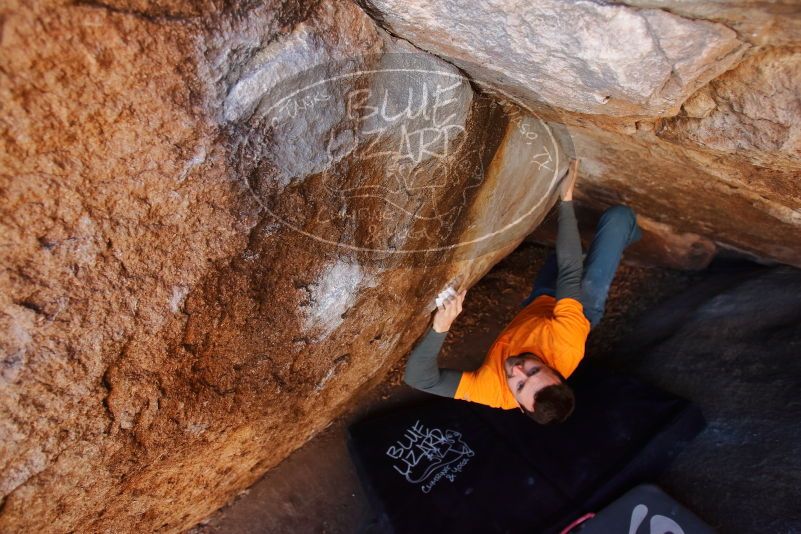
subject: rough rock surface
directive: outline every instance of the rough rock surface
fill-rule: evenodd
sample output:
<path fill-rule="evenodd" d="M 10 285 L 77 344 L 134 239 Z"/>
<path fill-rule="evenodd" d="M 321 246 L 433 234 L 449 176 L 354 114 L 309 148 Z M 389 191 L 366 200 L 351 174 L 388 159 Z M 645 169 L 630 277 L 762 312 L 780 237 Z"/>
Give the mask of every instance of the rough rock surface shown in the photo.
<path fill-rule="evenodd" d="M 504 97 L 520 100 L 551 119 L 567 124 L 576 155 L 583 160 L 578 199 L 597 213 L 614 202 L 625 202 L 656 223 L 679 234 L 696 234 L 719 246 L 759 257 L 801 266 L 801 172 L 799 168 L 801 111 L 798 25 L 801 17 L 796 3 L 643 1 L 621 2 L 612 5 L 585 1 L 565 3 L 485 2 L 466 5 L 426 1 L 365 0 L 372 13 L 393 32 L 461 67 L 480 80 L 487 80 Z"/>
<path fill-rule="evenodd" d="M 752 44 L 776 46 L 797 45 L 801 42 L 801 13 L 795 0 L 774 1 L 770 0 L 697 0 L 688 1 L 674 0 L 614 0 L 612 3 L 644 8 L 661 9 L 686 18 L 708 20 L 721 23 L 735 30 L 741 40 Z"/>
<path fill-rule="evenodd" d="M 0 424 L 0 532 L 173 532 L 188 528 L 248 485 L 330 421 L 354 391 L 404 354 L 426 324 L 430 297 L 456 275 L 471 284 L 522 240 L 553 205 L 556 175 L 566 166 L 563 154 L 545 126 L 524 110 L 478 95 L 455 68 L 429 54 L 403 55 L 415 48 L 384 33 L 355 3 L 262 3 L 119 2 L 13 3 L 4 7 L 0 74 L 2 230 Z"/>
<path fill-rule="evenodd" d="M 591 114 L 660 116 L 674 114 L 682 102 L 699 87 L 732 66 L 743 52 L 744 45 L 732 30 L 720 24 L 686 19 L 661 10 L 638 10 L 586 0 L 571 2 L 548 0 L 539 2 L 495 0 L 471 3 L 429 0 L 369 0 L 370 4 L 392 30 L 421 48 L 448 59 L 477 79 L 503 86 L 512 95 L 571 111 Z"/>
<path fill-rule="evenodd" d="M 662 121 L 657 133 L 661 138 L 696 149 L 709 151 L 769 169 L 801 171 L 801 97 L 798 92 L 801 87 L 801 48 L 765 50 L 750 57 L 734 70 L 714 80 L 684 104 L 684 114 Z"/>
<path fill-rule="evenodd" d="M 60 2 L 5 2 L 0 19 L 0 197 L 0 332 L 0 532 L 180 531 L 218 507 L 328 423 L 354 391 L 398 360 L 425 328 L 430 297 L 456 276 L 470 285 L 538 225 L 554 201 L 554 181 L 573 152 L 584 160 L 579 197 L 590 211 L 623 200 L 645 215 L 668 244 L 670 234 L 801 266 L 799 143 L 797 17 L 784 17 L 781 6 L 752 2 L 714 12 L 709 3 L 629 6 L 582 1 L 539 8 L 525 3 L 483 4 L 378 1 L 363 8 L 348 0 L 330 2 L 134 0 Z M 549 129 L 526 108 L 568 125 Z M 494 87 L 468 83 L 454 65 Z"/>

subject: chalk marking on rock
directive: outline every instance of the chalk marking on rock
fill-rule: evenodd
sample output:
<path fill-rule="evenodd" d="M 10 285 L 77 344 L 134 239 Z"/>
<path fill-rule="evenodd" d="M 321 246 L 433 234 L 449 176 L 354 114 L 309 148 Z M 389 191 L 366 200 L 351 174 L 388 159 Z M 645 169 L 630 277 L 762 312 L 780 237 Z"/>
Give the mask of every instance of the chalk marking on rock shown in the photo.
<path fill-rule="evenodd" d="M 548 186 L 548 194 L 543 196 L 540 200 L 525 213 L 499 229 L 476 238 L 452 244 L 413 250 L 405 249 L 387 249 L 360 246 L 336 241 L 314 235 L 284 220 L 270 209 L 253 190 L 248 182 L 244 180 L 244 185 L 263 210 L 294 231 L 320 242 L 358 252 L 401 254 L 416 254 L 424 252 L 437 252 L 451 250 L 489 240 L 508 231 L 536 212 L 553 193 L 559 180 L 559 156 L 556 150 L 555 163 L 551 182 Z M 282 102 L 314 87 L 334 81 L 358 76 L 392 72 L 424 74 L 436 74 L 450 77 L 454 77 L 469 83 L 470 79 L 460 74 L 445 71 L 407 68 L 390 68 L 386 69 L 359 70 L 354 72 L 324 79 L 294 91 L 266 110 L 265 114 L 283 103 Z M 495 87 L 493 89 L 526 110 L 537 119 L 547 133 L 553 146 L 558 145 L 552 131 L 543 120 L 530 108 L 502 89 Z"/>

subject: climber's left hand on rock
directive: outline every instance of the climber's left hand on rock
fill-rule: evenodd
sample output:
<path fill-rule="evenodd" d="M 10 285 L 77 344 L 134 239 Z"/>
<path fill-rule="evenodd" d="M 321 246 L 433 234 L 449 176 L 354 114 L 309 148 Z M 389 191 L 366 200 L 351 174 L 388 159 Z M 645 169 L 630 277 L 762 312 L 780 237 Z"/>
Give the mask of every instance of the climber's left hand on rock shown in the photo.
<path fill-rule="evenodd" d="M 560 183 L 560 198 L 564 201 L 571 201 L 573 198 L 573 190 L 578 177 L 579 159 L 574 159 L 570 161 L 567 173 Z"/>
<path fill-rule="evenodd" d="M 452 323 L 462 310 L 462 306 L 467 290 L 463 289 L 454 296 L 449 296 L 438 308 L 433 321 L 433 329 L 440 333 L 448 331 Z"/>

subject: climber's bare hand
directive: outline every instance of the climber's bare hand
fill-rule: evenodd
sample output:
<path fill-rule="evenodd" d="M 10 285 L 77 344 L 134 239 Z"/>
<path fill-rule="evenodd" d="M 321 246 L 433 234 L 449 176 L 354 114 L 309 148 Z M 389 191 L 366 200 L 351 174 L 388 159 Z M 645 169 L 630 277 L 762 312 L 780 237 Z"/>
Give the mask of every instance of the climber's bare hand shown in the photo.
<path fill-rule="evenodd" d="M 562 200 L 569 201 L 573 199 L 573 190 L 578 177 L 579 159 L 574 159 L 570 161 L 567 173 L 560 183 L 560 196 Z"/>
<path fill-rule="evenodd" d="M 438 307 L 433 320 L 433 329 L 440 333 L 448 331 L 451 325 L 456 318 L 462 311 L 462 306 L 467 290 L 464 289 L 458 292 L 456 296 L 450 296 Z"/>

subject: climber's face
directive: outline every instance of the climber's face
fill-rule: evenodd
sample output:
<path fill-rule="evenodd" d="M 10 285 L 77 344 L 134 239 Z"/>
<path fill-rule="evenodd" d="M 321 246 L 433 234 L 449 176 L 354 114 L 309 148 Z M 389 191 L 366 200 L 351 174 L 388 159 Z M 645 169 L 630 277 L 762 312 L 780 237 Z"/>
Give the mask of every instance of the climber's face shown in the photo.
<path fill-rule="evenodd" d="M 507 358 L 504 363 L 507 383 L 518 403 L 528 411 L 534 411 L 534 396 L 542 388 L 561 383 L 559 376 L 536 355 L 521 355 Z"/>

